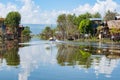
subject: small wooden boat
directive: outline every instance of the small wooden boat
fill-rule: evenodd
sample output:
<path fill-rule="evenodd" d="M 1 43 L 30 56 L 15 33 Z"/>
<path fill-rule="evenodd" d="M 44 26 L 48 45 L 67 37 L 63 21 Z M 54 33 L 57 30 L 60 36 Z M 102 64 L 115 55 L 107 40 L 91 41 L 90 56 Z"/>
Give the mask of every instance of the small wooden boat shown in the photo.
<path fill-rule="evenodd" d="M 52 36 L 50 39 L 49 37 L 49 41 L 56 41 L 56 38 L 55 40 Z"/>

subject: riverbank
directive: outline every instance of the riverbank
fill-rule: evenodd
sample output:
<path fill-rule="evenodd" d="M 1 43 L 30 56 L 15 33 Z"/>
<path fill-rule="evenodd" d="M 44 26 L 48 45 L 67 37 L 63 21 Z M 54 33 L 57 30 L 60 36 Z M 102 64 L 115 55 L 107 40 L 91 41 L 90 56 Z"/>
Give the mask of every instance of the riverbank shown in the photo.
<path fill-rule="evenodd" d="M 81 41 L 85 42 L 83 41 L 96 42 L 109 43 L 118 43 L 116 44 L 120 43 L 120 41 L 114 41 L 107 38 L 99 39 L 98 39 L 95 37 L 87 39 L 81 38 L 74 41 L 79 42 L 83 42 Z"/>

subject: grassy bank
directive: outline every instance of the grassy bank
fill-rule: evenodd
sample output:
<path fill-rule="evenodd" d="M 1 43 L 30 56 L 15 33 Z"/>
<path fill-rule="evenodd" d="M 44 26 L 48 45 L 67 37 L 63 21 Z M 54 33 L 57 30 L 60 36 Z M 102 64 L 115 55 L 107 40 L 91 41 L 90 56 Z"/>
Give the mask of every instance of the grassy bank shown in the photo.
<path fill-rule="evenodd" d="M 91 37 L 93 38 L 85 39 L 83 38 L 75 40 L 76 41 L 81 41 L 79 42 L 83 41 L 96 42 L 97 42 L 110 43 L 120 43 L 120 41 L 114 41 L 109 39 L 109 38 L 98 39 L 95 37 Z"/>

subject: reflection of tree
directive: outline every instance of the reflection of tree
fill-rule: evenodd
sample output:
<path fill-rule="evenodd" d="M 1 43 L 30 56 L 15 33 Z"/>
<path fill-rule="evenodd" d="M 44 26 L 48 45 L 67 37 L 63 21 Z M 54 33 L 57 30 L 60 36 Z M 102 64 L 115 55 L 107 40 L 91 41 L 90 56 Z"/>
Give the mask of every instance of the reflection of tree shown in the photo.
<path fill-rule="evenodd" d="M 20 40 L 19 38 L 19 42 L 22 43 L 28 42 L 32 39 L 29 37 L 25 37 L 23 36 Z"/>
<path fill-rule="evenodd" d="M 78 52 L 74 55 L 76 59 L 77 62 L 78 60 L 78 65 L 84 65 L 84 68 L 89 68 L 91 65 L 91 61 L 90 56 L 92 55 L 88 52 L 82 50 L 78 50 L 80 51 L 76 51 Z"/>
<path fill-rule="evenodd" d="M 5 59 L 7 63 L 7 65 L 12 66 L 16 66 L 20 64 L 20 57 L 18 53 L 18 48 L 24 46 L 28 46 L 26 45 L 18 45 L 19 42 L 24 42 L 25 40 L 19 39 L 20 40 L 16 40 L 12 41 L 14 40 L 7 41 L 7 40 L 2 42 L 2 44 L 0 44 L 0 59 L 2 64 L 2 60 Z M 26 40 L 27 41 L 31 39 L 29 38 L 30 39 L 26 39 Z"/>
<path fill-rule="evenodd" d="M 9 50 L 6 55 L 5 57 L 6 59 L 7 65 L 14 66 L 15 66 L 19 65 L 20 61 L 20 58 L 18 52 L 17 54 L 17 50 L 18 49 L 14 48 L 10 50 Z"/>
<path fill-rule="evenodd" d="M 11 42 L 7 42 L 6 47 L 7 51 L 6 49 L 6 52 L 4 56 L 6 60 L 7 64 L 8 65 L 12 66 L 16 66 L 20 64 L 20 57 L 18 53 L 18 47 L 17 43 L 13 42 L 9 41 Z"/>
<path fill-rule="evenodd" d="M 67 45 L 61 45 L 59 48 L 57 57 L 58 63 L 59 64 L 63 66 L 65 65 L 65 64 L 74 66 L 75 65 L 84 65 L 85 68 L 89 68 L 91 64 L 90 56 L 92 55 L 88 52 L 81 50 L 80 47 L 75 47 Z"/>

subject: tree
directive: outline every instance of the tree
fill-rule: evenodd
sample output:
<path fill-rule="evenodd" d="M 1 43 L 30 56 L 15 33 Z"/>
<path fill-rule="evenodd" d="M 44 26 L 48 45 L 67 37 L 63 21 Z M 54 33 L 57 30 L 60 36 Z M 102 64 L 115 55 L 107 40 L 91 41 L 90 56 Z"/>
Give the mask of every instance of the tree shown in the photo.
<path fill-rule="evenodd" d="M 67 16 L 66 14 L 66 29 L 67 37 L 72 34 L 74 34 L 77 30 L 77 28 L 74 23 L 75 15 L 68 14 Z"/>
<path fill-rule="evenodd" d="M 91 21 L 89 19 L 86 19 L 82 20 L 79 26 L 79 29 L 81 33 L 92 33 Z"/>
<path fill-rule="evenodd" d="M 18 27 L 19 27 L 19 25 L 21 21 L 21 16 L 19 12 L 17 12 L 11 11 L 13 12 L 9 12 L 7 15 L 7 16 L 5 20 L 5 24 L 8 25 L 6 26 L 11 28 L 13 32 L 17 34 L 16 32 Z"/>
<path fill-rule="evenodd" d="M 87 18 L 84 19 L 92 18 L 92 14 L 88 12 L 87 12 L 83 15 Z"/>
<path fill-rule="evenodd" d="M 6 24 L 11 27 L 18 27 L 20 23 L 21 19 L 21 16 L 19 12 L 9 12 L 5 20 L 5 24 Z"/>
<path fill-rule="evenodd" d="M 46 40 L 50 38 L 51 37 L 53 37 L 54 32 L 55 31 L 50 28 L 52 27 L 46 26 L 44 30 L 43 30 L 41 34 L 41 38 Z"/>
<path fill-rule="evenodd" d="M 30 32 L 31 34 L 30 28 L 28 26 L 24 27 L 24 30 L 22 32 L 22 36 L 30 37 Z"/>
<path fill-rule="evenodd" d="M 114 20 L 116 15 L 118 14 L 115 12 L 111 12 L 113 11 L 108 10 L 105 15 L 104 19 L 105 21 Z"/>
<path fill-rule="evenodd" d="M 7 65 L 14 66 L 18 66 L 20 63 L 20 57 L 18 53 L 18 48 L 14 48 L 16 47 L 13 48 L 7 51 L 9 52 L 5 54 L 6 58 L 5 56 L 7 64 Z"/>
<path fill-rule="evenodd" d="M 7 46 L 6 49 L 4 56 L 4 57 L 6 61 L 7 65 L 12 66 L 18 66 L 20 63 L 20 55 L 18 53 L 18 49 L 19 51 L 18 46 L 19 48 L 18 42 L 14 41 L 8 41 L 4 44 L 8 45 L 12 45 L 11 46 Z"/>
<path fill-rule="evenodd" d="M 62 38 L 64 41 L 66 34 L 65 36 L 66 24 L 66 14 L 63 14 L 59 15 L 57 20 L 58 26 L 59 31 L 62 32 Z"/>
<path fill-rule="evenodd" d="M 58 51 L 56 59 L 57 59 L 58 64 L 62 65 L 60 66 L 65 66 L 67 62 L 67 65 L 72 66 L 76 64 L 74 62 L 78 61 L 76 62 L 78 62 L 77 65 L 81 65 L 85 67 L 83 68 L 89 68 L 91 65 L 91 53 L 89 52 L 87 52 L 82 49 L 86 48 L 82 46 L 72 46 L 65 44 L 67 45 L 59 45 L 58 47 Z"/>
<path fill-rule="evenodd" d="M 98 12 L 94 14 L 93 13 L 93 18 L 101 18 L 101 14 Z"/>
<path fill-rule="evenodd" d="M 80 16 L 76 17 L 75 22 L 75 26 L 76 24 L 79 28 L 79 25 L 82 20 L 92 18 L 92 14 L 91 14 L 87 12 L 87 13 L 79 15 Z"/>

